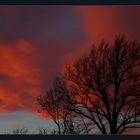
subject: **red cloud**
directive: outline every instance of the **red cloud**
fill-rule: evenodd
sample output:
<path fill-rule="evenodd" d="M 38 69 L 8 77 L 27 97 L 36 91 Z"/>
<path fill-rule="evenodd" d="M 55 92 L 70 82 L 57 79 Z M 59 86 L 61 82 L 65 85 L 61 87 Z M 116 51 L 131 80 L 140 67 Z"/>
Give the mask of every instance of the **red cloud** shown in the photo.
<path fill-rule="evenodd" d="M 43 92 L 41 87 L 40 85 L 43 79 L 43 75 L 41 74 L 41 70 L 38 66 L 33 60 L 34 56 L 37 52 L 37 48 L 27 41 L 25 40 L 18 40 L 17 42 L 9 44 L 7 43 L 1 43 L 0 46 L 0 97 L 0 106 L 1 104 L 0 112 L 4 112 L 23 109 L 27 109 L 31 110 L 36 107 L 35 99 L 36 97 L 37 96 Z"/>
<path fill-rule="evenodd" d="M 40 45 L 39 47 L 34 44 L 33 43 L 23 39 L 18 40 L 12 43 L 0 43 L 0 103 L 1 107 L 0 112 L 3 112 L 24 109 L 32 111 L 36 111 L 37 107 L 36 97 L 41 94 L 46 92 L 44 91 L 48 89 L 46 89 L 50 83 L 50 79 L 55 75 L 57 75 L 63 65 L 73 60 L 85 53 L 90 49 L 92 43 L 99 43 L 101 39 L 105 38 L 105 39 L 109 40 L 113 39 L 115 34 L 122 33 L 126 33 L 127 36 L 135 38 L 138 31 L 132 28 L 131 24 L 125 23 L 125 17 L 129 15 L 129 18 L 135 17 L 133 21 L 135 23 L 140 12 L 139 7 L 127 6 L 129 7 L 109 6 L 89 6 L 91 7 L 83 6 L 85 7 L 79 6 L 81 7 L 73 7 L 73 9 L 80 17 L 80 26 L 82 29 L 84 36 L 82 40 L 77 43 L 73 42 L 72 43 L 62 40 L 55 42 L 49 39 L 45 42 L 42 41 L 42 46 Z M 9 15 L 9 11 L 8 8 L 5 12 L 5 14 Z M 129 11 L 134 11 L 131 15 Z"/>
<path fill-rule="evenodd" d="M 62 51 L 55 51 L 54 48 L 41 47 L 37 46 L 29 41 L 22 39 L 20 39 L 15 42 L 11 43 L 0 43 L 0 98 L 0 106 L 1 104 L 0 112 L 5 112 L 23 110 L 27 110 L 39 114 L 37 113 L 38 105 L 36 99 L 39 95 L 45 93 L 47 89 L 51 83 L 51 80 L 53 80 L 53 77 L 59 73 L 63 62 L 64 65 L 66 63 L 63 58 L 68 59 L 68 51 L 66 55 L 66 53 Z M 61 50 L 62 49 L 67 45 L 64 42 L 64 44 L 60 42 L 60 43 L 57 47 L 61 46 Z M 81 45 L 76 45 L 74 44 L 70 44 L 66 47 L 70 48 L 72 46 L 70 45 L 74 45 L 77 47 Z M 48 47 L 49 45 L 50 47 L 50 43 L 46 43 Z M 74 48 L 70 51 L 74 53 Z M 44 114 L 40 116 L 44 116 Z M 55 46 L 55 44 L 52 45 Z"/>
<path fill-rule="evenodd" d="M 87 37 L 87 42 L 89 42 L 89 44 L 95 42 L 99 43 L 101 39 L 105 39 L 109 40 L 109 41 L 113 39 L 115 34 L 117 34 L 121 33 L 125 34 L 129 37 L 133 38 L 134 39 L 139 39 L 139 35 L 140 35 L 137 29 L 139 28 L 139 24 L 137 23 L 140 23 L 139 17 L 140 10 L 139 6 L 83 6 L 78 6 L 80 7 L 75 7 L 75 9 L 78 13 L 79 12 L 81 19 L 81 24 L 83 24 L 83 28 L 85 29 L 86 39 Z"/>

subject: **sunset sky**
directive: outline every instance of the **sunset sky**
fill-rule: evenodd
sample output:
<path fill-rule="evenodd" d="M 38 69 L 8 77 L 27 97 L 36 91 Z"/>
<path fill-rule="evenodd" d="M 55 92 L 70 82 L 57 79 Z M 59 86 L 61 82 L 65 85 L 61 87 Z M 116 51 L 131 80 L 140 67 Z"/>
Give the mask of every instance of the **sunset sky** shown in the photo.
<path fill-rule="evenodd" d="M 37 113 L 38 107 L 36 100 L 38 96 L 45 93 L 50 86 L 53 79 L 62 72 L 66 64 L 68 64 L 82 54 L 87 53 L 93 43 L 98 44 L 103 39 L 109 41 L 113 40 L 115 35 L 121 33 L 125 34 L 128 39 L 135 39 L 140 43 L 140 6 L 49 6 L 0 6 L 0 107 L 0 133 L 9 132 L 18 127 L 25 127 L 32 131 L 36 131 L 40 127 L 45 127 L 51 129 L 55 127 L 51 120 L 47 120 L 43 118 Z"/>

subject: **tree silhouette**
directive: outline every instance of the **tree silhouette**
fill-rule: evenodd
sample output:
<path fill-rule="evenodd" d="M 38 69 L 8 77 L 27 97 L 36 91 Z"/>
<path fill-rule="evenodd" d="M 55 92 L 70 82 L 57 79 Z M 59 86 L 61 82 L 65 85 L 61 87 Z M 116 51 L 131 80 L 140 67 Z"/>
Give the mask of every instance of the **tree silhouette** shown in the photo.
<path fill-rule="evenodd" d="M 45 128 L 39 128 L 38 131 L 39 129 L 39 133 L 37 134 L 43 135 L 47 135 L 48 134 L 48 130 Z"/>
<path fill-rule="evenodd" d="M 44 96 L 39 96 L 37 99 L 38 102 L 40 106 L 42 111 L 46 111 L 53 120 L 56 125 L 57 125 L 58 131 L 57 131 L 54 133 L 58 132 L 58 134 L 66 134 L 71 133 L 75 134 L 73 122 L 72 118 L 73 118 L 70 110 L 65 110 L 63 106 L 64 105 L 63 101 L 63 97 L 68 94 L 69 91 L 68 90 L 65 81 L 59 77 L 54 80 L 54 82 L 52 88 L 50 88 Z"/>
<path fill-rule="evenodd" d="M 28 129 L 24 128 L 18 128 L 14 130 L 13 129 L 12 134 L 17 135 L 26 135 L 28 133 Z"/>
<path fill-rule="evenodd" d="M 81 115 L 80 118 L 78 114 L 78 116 L 70 110 L 66 108 L 70 105 L 70 104 L 66 102 L 66 100 L 65 99 L 70 96 L 71 96 L 72 98 L 71 93 L 67 87 L 66 82 L 62 77 L 57 77 L 54 81 L 52 88 L 49 89 L 46 94 L 38 97 L 37 100 L 40 106 L 42 111 L 44 111 L 49 114 L 49 115 L 57 126 L 58 130 L 59 131 L 54 131 L 53 135 L 54 134 L 75 134 L 86 133 L 90 131 L 91 129 L 91 127 L 87 127 L 85 121 Z M 40 134 L 42 134 L 44 133 L 44 129 L 40 129 Z M 81 123 L 83 124 L 82 126 L 78 127 Z M 46 128 L 45 131 L 46 133 Z"/>
<path fill-rule="evenodd" d="M 73 96 L 67 96 L 67 101 L 71 105 L 66 108 L 87 118 L 93 122 L 97 126 L 101 133 L 106 134 L 110 133 L 111 134 L 119 134 L 123 133 L 126 129 L 131 128 L 136 128 L 140 127 L 140 93 L 140 46 L 135 42 L 137 41 L 132 41 L 126 40 L 124 36 L 117 36 L 115 40 L 113 45 L 111 46 L 103 41 L 101 43 L 98 47 L 93 46 L 89 54 L 82 57 L 76 61 L 73 65 L 67 66 L 65 74 L 65 78 L 69 81 L 71 88 L 72 86 L 73 93 L 72 91 Z"/>
<path fill-rule="evenodd" d="M 60 88 L 58 91 L 57 89 L 57 79 L 56 82 L 53 83 L 53 88 L 49 89 L 49 92 L 48 90 L 45 96 L 41 96 L 37 98 L 39 99 L 37 99 L 39 104 L 40 104 L 41 108 L 42 109 L 46 111 L 50 116 L 53 120 L 57 126 L 58 130 L 58 134 L 61 134 L 61 124 L 60 120 L 62 116 L 61 106 L 60 102 L 61 98 L 58 97 L 59 93 Z"/>
<path fill-rule="evenodd" d="M 89 54 L 83 56 L 74 62 L 73 64 L 66 67 L 65 73 L 63 76 L 56 79 L 53 86 L 47 93 L 45 96 L 40 96 L 38 99 L 39 105 L 40 103 L 42 109 L 47 111 L 57 125 L 59 134 L 65 134 L 69 133 L 72 134 L 89 133 L 90 129 L 90 126 L 93 125 L 97 127 L 99 131 L 103 134 L 121 134 L 129 128 L 140 128 L 140 63 L 140 46 L 134 41 L 126 40 L 124 36 L 117 36 L 114 41 L 113 45 L 110 45 L 104 41 L 101 42 L 99 46 L 93 45 L 89 53 Z M 77 120 L 81 119 L 84 123 L 84 132 L 80 129 L 76 129 L 80 124 Z M 87 125 L 90 121 L 90 125 Z M 75 115 L 76 117 L 72 116 Z"/>

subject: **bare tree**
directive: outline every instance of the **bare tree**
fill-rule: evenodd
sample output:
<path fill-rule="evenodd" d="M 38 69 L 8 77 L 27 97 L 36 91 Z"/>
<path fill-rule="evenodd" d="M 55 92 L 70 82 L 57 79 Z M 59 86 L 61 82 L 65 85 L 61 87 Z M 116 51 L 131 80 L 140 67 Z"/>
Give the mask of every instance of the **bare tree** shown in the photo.
<path fill-rule="evenodd" d="M 41 96 L 37 99 L 40 106 L 42 110 L 49 114 L 52 119 L 57 126 L 58 130 L 58 131 L 55 130 L 51 133 L 56 134 L 64 134 L 62 135 L 69 134 L 78 134 L 83 133 L 81 134 L 88 133 L 91 129 L 90 127 L 90 129 L 86 126 L 85 121 L 81 115 L 80 118 L 78 114 L 78 116 L 73 112 L 71 110 L 67 109 L 70 104 L 67 101 L 67 96 L 72 98 L 72 95 L 67 85 L 65 79 L 64 81 L 63 77 L 57 77 L 54 81 L 52 88 L 49 89 L 46 94 Z M 40 129 L 40 134 L 42 134 L 46 133 L 46 128 L 44 133 L 44 129 Z M 82 125 L 80 127 L 80 124 L 84 124 Z"/>
<path fill-rule="evenodd" d="M 66 108 L 90 120 L 95 124 L 102 134 L 119 134 L 123 133 L 126 129 L 131 128 L 140 128 L 140 46 L 135 42 L 137 41 L 132 41 L 126 40 L 124 36 L 117 36 L 114 41 L 114 44 L 110 46 L 109 44 L 102 41 L 99 47 L 93 46 L 89 54 L 82 57 L 66 68 L 65 77 L 69 84 L 72 90 L 71 95 L 65 97 L 65 101 L 69 104 Z"/>
<path fill-rule="evenodd" d="M 26 135 L 28 133 L 28 129 L 24 128 L 18 128 L 14 130 L 13 131 L 12 133 L 16 135 Z"/>
<path fill-rule="evenodd" d="M 39 128 L 38 131 L 39 129 L 39 134 L 42 135 L 47 135 L 48 134 L 48 130 L 45 128 Z"/>
<path fill-rule="evenodd" d="M 59 101 L 60 99 L 56 96 L 56 92 L 54 90 L 56 89 L 51 88 L 50 90 L 49 88 L 49 92 L 48 90 L 45 96 L 41 96 L 37 98 L 39 99 L 37 99 L 39 104 L 40 105 L 42 110 L 44 110 L 48 113 L 55 123 L 57 125 L 58 129 L 58 133 L 61 134 L 60 124 L 60 120 L 61 114 L 62 113 L 60 109 L 60 101 Z M 54 85 L 56 84 L 55 82 Z"/>
<path fill-rule="evenodd" d="M 39 97 L 38 98 L 37 100 L 41 108 L 41 110 L 45 111 L 52 119 L 57 126 L 58 130 L 59 131 L 55 131 L 55 133 L 58 132 L 58 134 L 63 134 L 68 133 L 69 123 L 73 121 L 72 120 L 70 117 L 71 115 L 71 111 L 67 110 L 66 111 L 63 107 L 63 97 L 64 95 L 68 95 L 68 90 L 65 82 L 61 77 L 57 77 L 54 81 L 52 88 L 49 89 L 46 94 Z M 71 131 L 72 133 L 72 130 Z"/>

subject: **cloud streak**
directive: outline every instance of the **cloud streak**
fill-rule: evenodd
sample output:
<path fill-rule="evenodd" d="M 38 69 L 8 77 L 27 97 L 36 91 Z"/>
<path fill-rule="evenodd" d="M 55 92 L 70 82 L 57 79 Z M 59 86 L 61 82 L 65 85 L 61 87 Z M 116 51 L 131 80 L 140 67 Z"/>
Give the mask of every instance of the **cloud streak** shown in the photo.
<path fill-rule="evenodd" d="M 140 32 L 136 29 L 139 29 L 140 19 L 140 13 L 139 6 L 89 6 L 91 7 L 83 6 L 39 6 L 1 6 L 0 11 L 0 31 L 0 106 L 1 104 L 0 112 L 6 112 L 22 110 L 27 110 L 35 112 L 37 109 L 36 97 L 41 94 L 44 94 L 51 84 L 53 78 L 59 74 L 62 70 L 66 63 L 68 63 L 76 58 L 82 54 L 87 52 L 91 46 L 92 43 L 99 43 L 101 39 L 105 38 L 108 40 L 112 40 L 115 34 L 121 33 L 125 33 L 129 38 L 133 38 L 139 40 Z"/>
<path fill-rule="evenodd" d="M 40 95 L 45 93 L 47 89 L 50 85 L 53 78 L 59 73 L 62 66 L 63 56 L 69 53 L 74 51 L 76 46 L 80 43 L 84 36 L 83 31 L 80 25 L 80 21 L 78 19 L 78 15 L 74 12 L 72 7 L 63 7 L 35 6 L 2 6 L 0 9 L 0 16 L 1 20 L 0 27 L 1 32 L 0 33 L 0 103 L 1 107 L 0 112 L 18 111 L 23 110 L 28 110 L 36 112 L 37 106 L 36 97 Z"/>

